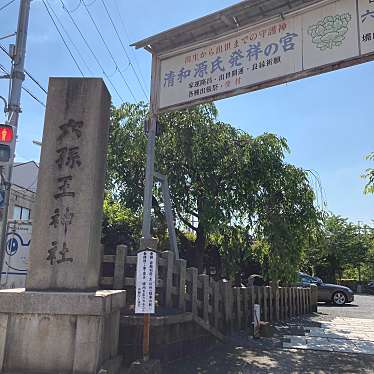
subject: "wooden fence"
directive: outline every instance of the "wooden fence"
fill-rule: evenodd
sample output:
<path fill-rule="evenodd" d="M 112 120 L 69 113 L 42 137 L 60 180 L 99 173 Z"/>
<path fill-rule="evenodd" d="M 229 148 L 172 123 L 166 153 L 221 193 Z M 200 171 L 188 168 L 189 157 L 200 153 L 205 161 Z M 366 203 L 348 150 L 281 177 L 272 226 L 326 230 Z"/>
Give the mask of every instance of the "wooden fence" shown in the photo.
<path fill-rule="evenodd" d="M 174 260 L 174 252 L 166 251 L 158 254 L 158 281 L 156 293 L 156 310 L 171 309 L 176 309 L 182 312 L 190 312 L 218 332 L 229 333 L 235 330 L 245 329 L 253 320 L 253 304 L 261 304 L 261 321 L 273 321 L 282 320 L 316 311 L 317 303 L 317 287 L 306 288 L 298 287 L 272 287 L 268 286 L 234 287 L 226 280 L 215 281 L 207 275 L 198 273 L 196 268 L 187 268 L 185 259 Z M 130 255 L 126 246 L 120 244 L 116 249 L 116 255 L 105 255 L 103 261 L 103 266 L 107 265 L 111 267 L 113 276 L 101 276 L 101 286 L 106 288 L 121 289 L 127 289 L 127 299 L 129 304 L 134 304 L 135 298 L 136 255 Z"/>

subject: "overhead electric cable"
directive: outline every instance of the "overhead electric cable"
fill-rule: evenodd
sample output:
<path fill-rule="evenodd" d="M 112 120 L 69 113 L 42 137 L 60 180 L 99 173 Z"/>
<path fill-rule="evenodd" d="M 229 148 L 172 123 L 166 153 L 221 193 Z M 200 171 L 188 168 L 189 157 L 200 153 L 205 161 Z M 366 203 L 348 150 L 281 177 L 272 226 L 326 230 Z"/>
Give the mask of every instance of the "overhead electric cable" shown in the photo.
<path fill-rule="evenodd" d="M 40 88 L 43 92 L 47 94 L 48 93 L 47 91 L 26 69 L 24 69 L 26 75 Z M 8 52 L 7 51 L 5 47 L 0 44 L 0 48 L 11 60 L 12 58 Z"/>
<path fill-rule="evenodd" d="M 127 28 L 124 21 L 124 16 L 123 18 L 122 13 L 118 4 L 117 0 L 115 0 L 113 1 L 117 9 L 118 14 L 126 37 L 129 45 L 130 44 L 131 44 L 130 40 L 130 36 Z M 139 70 L 140 76 L 144 85 L 144 87 L 147 87 L 147 84 L 142 73 L 136 54 L 133 48 L 131 48 L 131 51 L 134 58 L 134 60 L 138 70 Z"/>
<path fill-rule="evenodd" d="M 46 107 L 45 103 L 43 102 L 35 95 L 28 89 L 26 87 L 22 86 L 22 89 L 27 93 L 36 101 L 44 107 Z M 0 69 L 9 76 L 10 76 L 10 74 L 0 63 Z"/>
<path fill-rule="evenodd" d="M 17 0 L 12 0 L 10 1 L 6 4 L 1 7 L 0 10 L 1 11 L 16 1 Z"/>
<path fill-rule="evenodd" d="M 48 94 L 48 92 L 34 77 L 33 79 L 33 75 L 32 77 L 26 70 L 25 73 L 39 88 L 46 94 Z"/>
<path fill-rule="evenodd" d="M 137 101 L 133 92 L 127 82 L 126 79 L 118 67 L 118 65 L 112 53 L 105 40 L 96 23 L 84 0 L 82 0 L 83 5 L 92 22 L 102 41 L 106 49 L 112 60 L 119 72 L 125 84 L 134 100 Z"/>
<path fill-rule="evenodd" d="M 27 87 L 22 86 L 22 89 L 27 93 L 35 100 L 44 107 L 46 107 L 45 103 L 43 102 L 31 92 L 26 88 Z"/>
<path fill-rule="evenodd" d="M 49 16 L 53 23 L 63 42 L 73 60 L 78 69 L 83 77 L 84 77 L 84 74 L 77 61 L 71 51 L 67 43 L 66 42 L 64 37 L 58 27 L 47 5 L 45 1 L 46 0 L 42 0 L 43 3 L 46 9 Z"/>
<path fill-rule="evenodd" d="M 93 75 L 95 74 L 93 72 L 83 57 L 78 48 L 70 36 L 68 32 L 61 21 L 51 5 L 48 0 L 46 0 L 47 3 L 54 16 L 69 39 L 75 50 L 89 72 Z"/>
<path fill-rule="evenodd" d="M 96 62 L 101 69 L 103 74 L 106 78 L 122 102 L 124 102 L 123 98 L 121 96 L 110 78 L 105 71 L 99 60 L 94 52 L 88 43 L 85 37 L 81 31 L 79 27 L 72 16 L 70 12 L 65 5 L 63 1 L 64 0 L 60 0 L 61 3 L 63 8 L 67 13 L 72 22 L 82 38 L 85 44 L 90 51 Z"/>
<path fill-rule="evenodd" d="M 106 5 L 104 0 L 101 0 L 102 3 L 108 16 L 113 27 L 123 49 L 131 67 L 135 75 L 141 89 L 146 99 L 147 102 L 148 100 L 148 96 L 145 91 L 143 86 L 135 69 L 131 62 L 131 60 L 129 56 L 122 40 L 115 24 Z"/>

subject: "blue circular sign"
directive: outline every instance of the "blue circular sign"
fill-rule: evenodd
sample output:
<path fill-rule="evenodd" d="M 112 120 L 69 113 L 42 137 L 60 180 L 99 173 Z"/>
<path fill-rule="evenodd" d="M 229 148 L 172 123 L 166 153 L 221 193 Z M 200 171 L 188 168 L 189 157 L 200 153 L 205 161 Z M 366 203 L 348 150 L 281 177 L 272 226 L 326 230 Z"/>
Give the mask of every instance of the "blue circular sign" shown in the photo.
<path fill-rule="evenodd" d="M 19 244 L 17 239 L 16 238 L 12 238 L 7 241 L 6 250 L 7 254 L 10 256 L 12 256 L 16 254 L 18 250 Z"/>

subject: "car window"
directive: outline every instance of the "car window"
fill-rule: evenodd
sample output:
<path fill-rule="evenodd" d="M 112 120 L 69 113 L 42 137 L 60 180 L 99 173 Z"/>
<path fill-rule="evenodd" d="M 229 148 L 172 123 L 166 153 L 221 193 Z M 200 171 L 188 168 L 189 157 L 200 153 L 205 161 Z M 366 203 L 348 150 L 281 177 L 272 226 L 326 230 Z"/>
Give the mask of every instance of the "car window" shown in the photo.
<path fill-rule="evenodd" d="M 301 277 L 302 283 L 314 283 L 314 282 L 313 278 L 308 276 L 302 275 Z"/>

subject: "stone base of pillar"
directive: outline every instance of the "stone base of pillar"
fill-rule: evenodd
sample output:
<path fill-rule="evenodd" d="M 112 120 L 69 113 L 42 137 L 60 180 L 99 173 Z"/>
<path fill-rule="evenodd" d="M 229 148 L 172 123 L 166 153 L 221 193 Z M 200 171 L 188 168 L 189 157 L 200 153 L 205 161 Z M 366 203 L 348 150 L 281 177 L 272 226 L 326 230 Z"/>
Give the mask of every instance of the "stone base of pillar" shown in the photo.
<path fill-rule="evenodd" d="M 14 289 L 10 290 L 0 290 L 0 372 L 22 372 L 23 374 L 39 372 L 46 373 L 66 373 L 96 374 L 110 362 L 117 361 L 120 309 L 125 306 L 125 291 L 69 292 L 45 292 L 25 291 L 25 289 Z"/>

